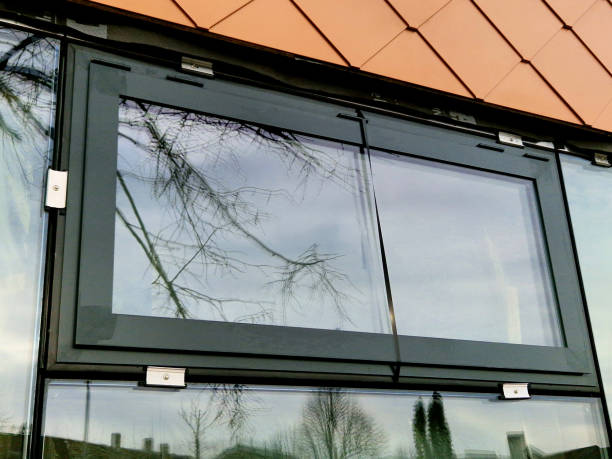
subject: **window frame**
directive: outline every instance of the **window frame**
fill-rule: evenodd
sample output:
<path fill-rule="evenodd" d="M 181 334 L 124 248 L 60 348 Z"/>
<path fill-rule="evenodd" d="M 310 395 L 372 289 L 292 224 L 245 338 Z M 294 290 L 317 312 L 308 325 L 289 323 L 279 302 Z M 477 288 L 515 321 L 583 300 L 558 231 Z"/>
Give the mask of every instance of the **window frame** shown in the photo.
<path fill-rule="evenodd" d="M 560 181 L 554 154 L 529 148 L 504 146 L 501 153 L 490 148 L 499 146 L 480 142 L 474 136 L 456 132 L 448 132 L 440 139 L 439 129 L 426 126 L 413 125 L 397 119 L 373 113 L 365 113 L 368 123 L 368 138 L 369 148 L 422 159 L 430 160 L 533 180 L 539 205 L 545 246 L 549 257 L 553 292 L 558 304 L 559 324 L 565 346 L 553 347 L 519 344 L 495 343 L 463 340 L 407 336 L 399 335 L 400 361 L 412 364 L 429 364 L 432 360 L 440 365 L 455 366 L 475 366 L 479 362 L 483 367 L 492 368 L 516 368 L 522 370 L 560 372 L 580 374 L 591 371 L 588 332 L 583 311 L 583 304 Z"/>
<path fill-rule="evenodd" d="M 363 114 L 368 123 L 360 122 L 356 112 L 350 108 L 220 80 L 205 79 L 71 45 L 68 49 L 69 80 L 66 95 L 71 110 L 66 110 L 63 163 L 70 171 L 67 214 L 59 219 L 57 242 L 63 250 L 55 267 L 54 321 L 58 331 L 51 329 L 49 367 L 63 370 L 94 365 L 157 365 L 248 370 L 314 372 L 392 377 L 511 381 L 589 386 L 597 385 L 564 207 L 554 158 L 550 153 L 504 146 L 505 154 L 479 149 L 475 146 L 483 138 L 368 112 Z M 437 157 L 436 152 L 451 145 L 461 155 L 492 158 L 490 167 L 504 168 L 509 157 L 540 170 L 545 162 L 553 172 L 544 177 L 558 191 L 555 214 L 562 227 L 554 241 L 569 241 L 562 255 L 568 264 L 566 276 L 574 289 L 569 288 L 573 300 L 560 304 L 562 331 L 569 346 L 557 348 L 538 346 L 401 336 L 395 341 L 394 335 L 135 316 L 112 317 L 110 305 L 86 315 L 76 304 L 91 298 L 103 298 L 112 293 L 102 287 L 112 281 L 112 251 L 102 259 L 92 257 L 91 241 L 112 238 L 114 233 L 115 174 L 91 174 L 101 167 L 116 168 L 116 155 L 96 155 L 109 147 L 109 143 L 93 141 L 100 136 L 116 136 L 118 96 L 195 110 L 289 130 L 342 142 L 406 154 L 405 141 L 413 145 L 409 154 L 449 162 L 449 157 Z M 201 109 L 202 89 L 188 82 L 200 84 L 211 90 L 207 100 L 215 109 Z M 119 341 L 101 340 L 95 336 L 114 331 Z M 524 158 L 524 154 L 550 158 L 548 162 Z M 107 163 L 87 164 L 94 154 Z M 113 203 L 102 210 L 99 204 L 100 199 Z M 95 107 L 96 119 L 86 115 Z M 169 75 L 185 82 L 167 81 Z M 547 239 L 550 224 L 544 223 Z M 170 86 L 177 90 L 169 92 L 163 91 Z M 96 219 L 88 218 L 95 209 Z M 100 106 L 106 115 L 99 117 Z M 368 136 L 362 136 L 364 125 Z"/>

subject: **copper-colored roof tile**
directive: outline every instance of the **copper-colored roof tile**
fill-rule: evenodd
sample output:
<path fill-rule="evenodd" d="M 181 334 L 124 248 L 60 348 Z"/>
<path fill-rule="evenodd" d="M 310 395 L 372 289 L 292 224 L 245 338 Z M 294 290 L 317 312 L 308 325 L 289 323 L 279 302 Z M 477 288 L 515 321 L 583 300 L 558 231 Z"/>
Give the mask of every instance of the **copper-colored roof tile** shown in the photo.
<path fill-rule="evenodd" d="M 489 23 L 486 19 L 469 0 L 453 0 L 424 24 L 419 29 L 434 48 L 467 85 L 477 98 L 482 98 L 519 62 L 520 58 Z"/>
<path fill-rule="evenodd" d="M 93 0 L 94 2 L 108 6 L 159 19 L 170 22 L 187 26 L 194 27 L 193 23 L 175 3 L 171 0 Z"/>
<path fill-rule="evenodd" d="M 416 32 L 406 30 L 380 51 L 361 68 L 363 70 L 392 78 L 468 97 L 472 96 L 462 84 Z"/>
<path fill-rule="evenodd" d="M 293 0 L 302 10 L 319 28 L 349 62 L 353 66 L 358 67 L 395 37 L 406 26 L 384 0 Z"/>
<path fill-rule="evenodd" d="M 612 78 L 606 71 L 580 42 L 571 31 L 563 29 L 555 35 L 533 59 L 533 64 L 546 79 L 561 95 L 587 124 L 593 123 L 612 96 Z"/>
<path fill-rule="evenodd" d="M 528 63 L 520 63 L 485 97 L 485 101 L 499 105 L 544 116 L 580 124 L 581 122 L 569 108 Z"/>
<path fill-rule="evenodd" d="M 342 65 L 346 65 L 338 54 L 295 6 L 288 0 L 255 0 L 213 27 L 209 31 L 257 44 Z"/>
<path fill-rule="evenodd" d="M 544 0 L 549 6 L 555 10 L 555 11 L 567 25 L 573 25 L 595 1 L 596 0 Z"/>
<path fill-rule="evenodd" d="M 531 0 L 513 0 L 509 1 L 491 0 L 475 0 L 478 5 L 488 17 L 500 30 L 525 59 L 530 59 L 563 25 L 543 2 Z"/>
<path fill-rule="evenodd" d="M 612 132 L 612 99 L 604 110 L 598 117 L 594 124 L 593 122 L 593 127 L 611 132 Z"/>
<path fill-rule="evenodd" d="M 612 5 L 605 0 L 599 0 L 578 20 L 574 26 L 574 30 L 587 45 L 592 52 L 600 59 L 610 72 L 612 72 Z"/>
<path fill-rule="evenodd" d="M 396 10 L 411 27 L 417 28 L 451 0 L 388 0 Z"/>
<path fill-rule="evenodd" d="M 208 29 L 209 28 L 250 1 L 251 0 L 208 0 L 204 1 L 200 0 L 175 0 L 196 24 L 200 28 Z"/>

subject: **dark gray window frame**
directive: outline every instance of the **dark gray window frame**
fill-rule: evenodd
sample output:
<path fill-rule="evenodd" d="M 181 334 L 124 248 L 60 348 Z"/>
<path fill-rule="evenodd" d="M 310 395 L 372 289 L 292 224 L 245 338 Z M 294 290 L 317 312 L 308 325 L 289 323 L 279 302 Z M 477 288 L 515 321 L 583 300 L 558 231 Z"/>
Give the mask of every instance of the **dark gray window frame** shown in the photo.
<path fill-rule="evenodd" d="M 456 163 L 506 173 L 516 163 L 515 175 L 537 178 L 539 190 L 555 196 L 552 214 L 544 219 L 549 248 L 562 248 L 558 254 L 568 266 L 565 272 L 553 269 L 558 295 L 565 295 L 560 307 L 567 347 L 559 348 L 414 337 L 399 337 L 399 356 L 395 350 L 394 336 L 363 333 L 130 316 L 117 317 L 111 314 L 108 281 L 112 282 L 112 251 L 100 252 L 102 258 L 93 255 L 91 241 L 100 243 L 114 233 L 115 174 L 92 174 L 84 181 L 88 167 L 97 172 L 106 168 L 114 171 L 116 158 L 101 152 L 114 142 L 95 142 L 100 135 L 116 139 L 116 109 L 120 95 L 273 126 L 359 145 L 364 143 L 359 122 L 336 116 L 340 113 L 356 114 L 348 108 L 215 80 L 206 80 L 73 47 L 69 51 L 71 66 L 72 108 L 66 140 L 70 172 L 68 207 L 59 237 L 64 247 L 62 268 L 57 268 L 56 285 L 62 285 L 55 310 L 59 333 L 52 335 L 51 364 L 168 365 L 254 369 L 279 369 L 328 372 L 390 375 L 388 365 L 396 366 L 395 376 L 434 377 L 465 379 L 517 380 L 548 384 L 572 384 L 595 387 L 594 370 L 559 183 L 552 155 L 548 153 L 504 147 L 504 153 L 478 149 L 479 137 L 365 113 L 370 147 L 452 162 L 443 152 L 452 144 Z M 202 83 L 204 88 L 165 79 L 169 75 Z M 88 157 L 103 157 L 103 163 L 88 165 L 84 157 L 85 150 Z M 111 198 L 114 205 L 101 207 L 98 200 Z M 545 161 L 524 157 L 525 153 L 549 159 Z M 101 116 L 98 110 L 112 111 L 114 116 Z M 76 303 L 103 306 L 83 309 Z M 560 291 L 558 286 L 567 282 L 567 289 Z M 205 99 L 208 108 L 201 108 Z"/>
<path fill-rule="evenodd" d="M 524 370 L 574 373 L 578 374 L 592 371 L 587 328 L 584 316 L 581 295 L 560 181 L 554 154 L 526 148 L 503 147 L 502 153 L 491 149 L 500 145 L 479 141 L 473 136 L 454 132 L 441 135 L 438 128 L 412 125 L 401 120 L 373 113 L 365 113 L 368 123 L 368 143 L 371 148 L 493 172 L 533 180 L 536 187 L 554 287 L 554 291 L 559 307 L 560 320 L 566 347 L 553 347 L 496 343 L 484 343 L 475 341 L 399 336 L 400 361 L 425 365 L 435 362 L 440 365 L 455 366 L 474 366 L 477 361 L 484 368 L 500 368 L 500 364 Z"/>

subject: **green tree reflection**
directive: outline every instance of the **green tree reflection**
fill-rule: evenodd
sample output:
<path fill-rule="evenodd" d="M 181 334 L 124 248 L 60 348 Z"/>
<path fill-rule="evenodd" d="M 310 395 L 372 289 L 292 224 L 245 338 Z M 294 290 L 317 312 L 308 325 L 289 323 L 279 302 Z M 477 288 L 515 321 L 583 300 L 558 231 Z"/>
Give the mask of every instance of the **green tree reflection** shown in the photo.
<path fill-rule="evenodd" d="M 420 396 L 415 403 L 413 417 L 413 439 L 415 447 L 415 459 L 453 459 L 455 456 L 453 449 L 450 429 L 446 420 L 442 396 L 436 390 L 433 394 L 426 413 L 424 403 Z"/>

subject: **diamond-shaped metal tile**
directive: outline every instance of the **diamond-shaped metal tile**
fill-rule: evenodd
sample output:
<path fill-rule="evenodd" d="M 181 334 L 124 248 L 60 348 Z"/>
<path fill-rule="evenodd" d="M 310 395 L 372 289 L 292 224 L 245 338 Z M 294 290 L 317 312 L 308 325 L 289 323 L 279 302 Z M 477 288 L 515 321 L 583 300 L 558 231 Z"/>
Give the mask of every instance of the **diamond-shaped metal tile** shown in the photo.
<path fill-rule="evenodd" d="M 559 16 L 564 22 L 566 24 L 571 26 L 583 15 L 596 0 L 544 0 Z"/>
<path fill-rule="evenodd" d="M 575 24 L 573 29 L 606 67 L 612 73 L 612 6 L 605 0 L 598 0 Z"/>
<path fill-rule="evenodd" d="M 210 29 L 212 32 L 257 44 L 342 65 L 346 65 L 344 61 L 296 7 L 289 0 L 255 0 Z M 275 14 L 270 14 L 271 10 Z"/>
<path fill-rule="evenodd" d="M 447 67 L 444 63 L 416 32 L 406 30 L 381 50 L 362 67 L 363 70 L 392 78 L 468 97 L 472 96 Z"/>
<path fill-rule="evenodd" d="M 527 0 L 513 0 L 509 1 L 491 0 L 474 0 L 488 17 L 520 53 L 523 58 L 528 59 L 532 58 L 537 52 L 563 25 L 555 16 L 553 12 L 541 1 Z"/>
<path fill-rule="evenodd" d="M 478 98 L 483 98 L 521 59 L 469 0 L 453 0 L 424 24 L 419 29 L 433 47 L 459 76 L 462 80 Z"/>
<path fill-rule="evenodd" d="M 384 0 L 293 0 L 334 45 L 352 66 L 358 67 L 394 38 L 400 32 L 405 28 L 405 24 L 395 13 Z"/>
<path fill-rule="evenodd" d="M 554 36 L 533 59 L 533 64 L 543 75 L 546 79 L 562 96 L 587 124 L 593 123 L 602 111 L 612 95 L 612 78 L 575 36 L 572 31 L 563 29 Z"/>
<path fill-rule="evenodd" d="M 520 63 L 485 97 L 485 101 L 495 104 L 548 117 L 576 123 L 581 122 L 562 100 L 537 73 L 529 63 Z"/>
<path fill-rule="evenodd" d="M 451 0 L 388 0 L 389 2 L 411 27 L 417 28 L 432 16 Z"/>
<path fill-rule="evenodd" d="M 198 0 L 175 0 L 194 22 L 200 28 L 208 29 L 249 2 L 251 0 L 208 0 L 204 1 Z"/>
<path fill-rule="evenodd" d="M 612 132 L 612 98 L 602 113 L 598 117 L 594 124 L 593 122 L 593 127 L 611 132 Z"/>

